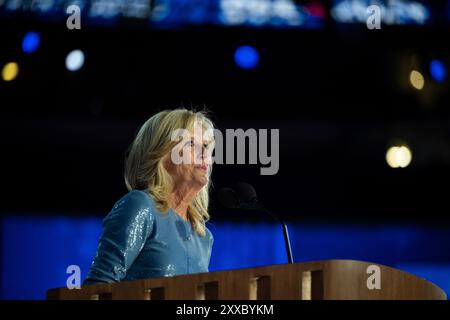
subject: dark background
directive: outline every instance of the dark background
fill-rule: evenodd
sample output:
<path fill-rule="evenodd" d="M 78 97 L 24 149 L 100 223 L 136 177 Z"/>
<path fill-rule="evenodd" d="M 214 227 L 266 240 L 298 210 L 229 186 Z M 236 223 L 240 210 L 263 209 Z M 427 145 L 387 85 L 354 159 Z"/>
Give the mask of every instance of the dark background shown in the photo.
<path fill-rule="evenodd" d="M 276 176 L 259 176 L 259 165 L 215 165 L 213 179 L 216 189 L 242 180 L 253 183 L 266 205 L 290 217 L 370 219 L 392 219 L 448 222 L 447 188 L 450 164 L 448 83 L 436 84 L 429 78 L 427 65 L 432 58 L 449 59 L 448 29 L 394 28 L 370 31 L 363 26 L 354 26 L 348 30 L 261 30 L 209 28 L 180 31 L 129 29 L 113 30 L 100 27 L 71 32 L 57 25 L 43 25 L 42 49 L 32 56 L 23 58 L 21 76 L 15 81 L 1 85 L 1 130 L 5 189 L 2 205 L 9 211 L 68 211 L 78 215 L 87 210 L 103 210 L 125 191 L 122 174 L 125 153 L 140 125 L 157 110 L 181 107 L 210 110 L 218 129 L 257 128 L 280 129 L 280 170 Z M 413 162 L 406 169 L 394 170 L 387 166 L 385 156 L 387 148 L 397 140 L 407 142 L 413 154 Z M 254 70 L 239 70 L 233 59 L 234 49 L 243 44 L 254 45 L 260 53 L 260 65 Z M 86 55 L 85 67 L 70 74 L 63 68 L 65 56 L 71 48 L 83 47 Z M 31 26 L 10 25 L 13 32 L 2 26 L 2 41 L 20 47 L 21 35 Z M 418 91 L 409 85 L 409 72 L 414 68 L 422 69 L 427 81 L 424 90 Z M 224 219 L 219 209 L 213 216 Z"/>

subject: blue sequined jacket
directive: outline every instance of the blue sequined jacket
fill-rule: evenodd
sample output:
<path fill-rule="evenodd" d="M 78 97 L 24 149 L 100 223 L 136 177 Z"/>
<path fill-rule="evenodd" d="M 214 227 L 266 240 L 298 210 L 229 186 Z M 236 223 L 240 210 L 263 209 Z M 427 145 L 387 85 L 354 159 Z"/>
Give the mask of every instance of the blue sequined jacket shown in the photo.
<path fill-rule="evenodd" d="M 156 207 L 153 199 L 147 192 L 139 190 L 132 190 L 118 201 L 103 221 L 103 231 L 99 241 L 97 252 L 91 266 L 84 284 L 92 284 L 100 282 L 113 282 L 193 273 L 208 272 L 208 268 L 213 244 L 213 237 L 210 231 L 206 228 L 206 234 L 203 238 L 195 232 L 190 222 L 183 219 L 171 209 L 164 213 L 160 212 Z"/>

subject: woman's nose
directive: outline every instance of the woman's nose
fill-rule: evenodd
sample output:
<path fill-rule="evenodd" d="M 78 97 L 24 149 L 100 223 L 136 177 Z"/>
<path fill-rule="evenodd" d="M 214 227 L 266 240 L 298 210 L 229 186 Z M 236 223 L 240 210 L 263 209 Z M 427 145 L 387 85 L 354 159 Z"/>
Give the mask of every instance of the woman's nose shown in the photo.
<path fill-rule="evenodd" d="M 199 159 L 203 160 L 205 157 L 206 148 L 203 146 L 197 145 L 195 148 L 195 155 L 197 159 Z"/>

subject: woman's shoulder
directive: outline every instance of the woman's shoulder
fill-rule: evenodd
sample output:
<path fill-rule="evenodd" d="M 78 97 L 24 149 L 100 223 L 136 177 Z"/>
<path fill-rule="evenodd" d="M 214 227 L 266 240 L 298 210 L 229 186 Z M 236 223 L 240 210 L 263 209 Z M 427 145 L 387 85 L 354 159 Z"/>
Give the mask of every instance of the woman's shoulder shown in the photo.
<path fill-rule="evenodd" d="M 110 212 L 106 218 L 110 218 L 119 216 L 125 218 L 127 217 L 131 219 L 135 216 L 144 214 L 150 218 L 153 214 L 156 209 L 154 200 L 147 192 L 143 190 L 139 190 L 135 189 L 130 191 L 121 197 L 114 205 Z"/>
<path fill-rule="evenodd" d="M 155 203 L 154 202 L 153 198 L 144 190 L 132 189 L 134 190 L 131 190 L 123 196 L 116 202 L 115 206 L 120 206 L 125 204 L 128 205 L 140 207 L 145 206 L 151 206 L 153 207 Z"/>

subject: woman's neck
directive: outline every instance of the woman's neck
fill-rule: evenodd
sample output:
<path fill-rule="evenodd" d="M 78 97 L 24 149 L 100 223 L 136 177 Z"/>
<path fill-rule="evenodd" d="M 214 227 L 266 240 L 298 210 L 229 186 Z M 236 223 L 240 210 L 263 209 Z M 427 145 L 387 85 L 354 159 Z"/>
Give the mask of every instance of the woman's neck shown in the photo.
<path fill-rule="evenodd" d="M 193 190 L 190 188 L 184 187 L 180 187 L 174 189 L 169 196 L 169 204 L 172 209 L 184 219 L 188 221 L 188 207 L 192 202 L 197 193 L 198 192 Z"/>

